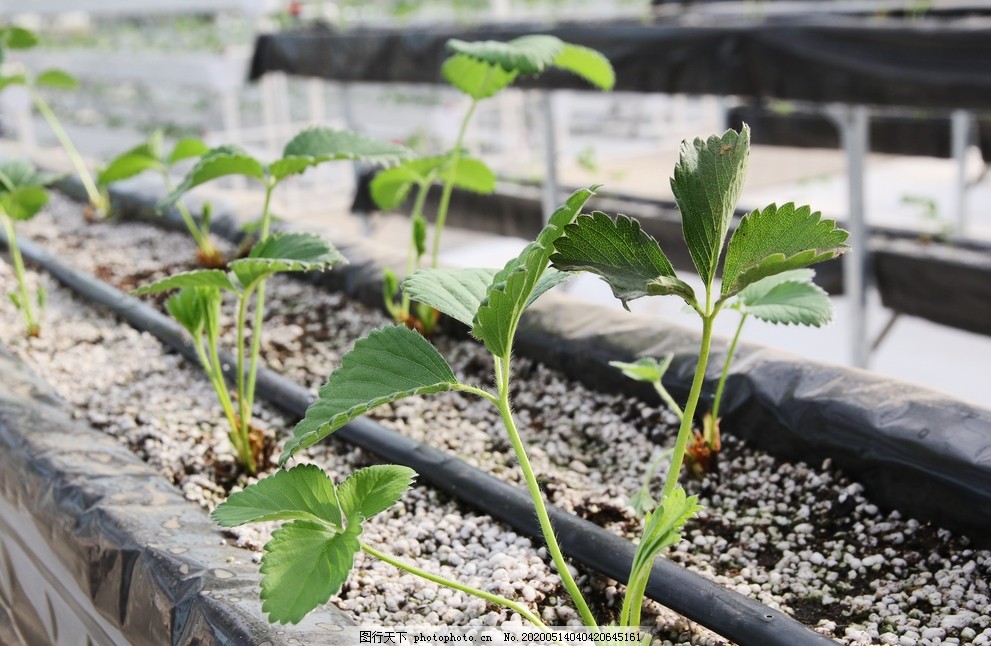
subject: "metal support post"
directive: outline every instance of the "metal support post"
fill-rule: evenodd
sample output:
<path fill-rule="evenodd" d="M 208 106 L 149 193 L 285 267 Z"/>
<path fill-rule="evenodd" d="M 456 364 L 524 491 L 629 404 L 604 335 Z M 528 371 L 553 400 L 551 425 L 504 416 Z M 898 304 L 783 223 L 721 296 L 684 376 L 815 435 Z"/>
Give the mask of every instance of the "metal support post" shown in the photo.
<path fill-rule="evenodd" d="M 957 233 L 963 236 L 966 232 L 967 224 L 966 193 L 967 189 L 966 168 L 966 157 L 970 141 L 971 123 L 971 114 L 964 110 L 954 110 L 951 116 L 951 153 L 955 162 L 954 195 L 953 207 L 957 226 Z"/>
<path fill-rule="evenodd" d="M 845 224 L 850 233 L 850 250 L 843 259 L 844 294 L 850 306 L 848 315 L 851 332 L 851 362 L 855 367 L 866 368 L 869 362 L 870 346 L 867 331 L 866 297 L 868 258 L 868 239 L 865 212 L 864 183 L 866 160 L 869 149 L 869 116 L 866 106 L 837 105 L 827 107 L 827 114 L 832 117 L 838 127 L 847 162 L 848 192 L 848 217 Z"/>
<path fill-rule="evenodd" d="M 549 219 L 554 210 L 558 205 L 559 187 L 557 169 L 557 140 L 551 92 L 547 90 L 539 90 L 541 122 L 543 133 L 545 169 L 545 176 L 542 189 L 542 206 L 545 222 Z"/>

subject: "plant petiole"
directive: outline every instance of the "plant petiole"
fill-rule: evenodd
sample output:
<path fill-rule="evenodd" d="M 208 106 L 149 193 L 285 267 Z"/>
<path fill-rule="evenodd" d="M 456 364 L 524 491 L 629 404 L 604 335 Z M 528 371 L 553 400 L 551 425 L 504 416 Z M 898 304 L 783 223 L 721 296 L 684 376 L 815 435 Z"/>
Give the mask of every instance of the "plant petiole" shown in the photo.
<path fill-rule="evenodd" d="M 88 196 L 90 203 L 96 211 L 102 215 L 109 215 L 109 205 L 104 195 L 99 191 L 85 162 L 54 113 L 40 94 L 34 87 L 29 86 L 29 91 L 33 102 L 48 124 L 68 156 L 80 179 Z"/>
<path fill-rule="evenodd" d="M 436 216 L 434 237 L 431 253 L 431 267 L 437 267 L 439 254 L 441 235 L 443 231 L 454 186 L 454 180 L 462 151 L 462 143 L 469 123 L 478 105 L 478 99 L 472 99 L 470 106 L 462 121 L 452 150 L 450 163 L 451 171 L 444 185 Z"/>
<path fill-rule="evenodd" d="M 718 424 L 720 405 L 724 389 L 735 353 L 744 325 L 749 315 L 747 312 L 741 312 L 741 317 L 737 328 L 728 350 L 719 381 L 717 385 L 711 410 L 711 416 L 713 425 Z M 715 438 L 705 438 L 708 442 Z"/>
<path fill-rule="evenodd" d="M 37 337 L 40 333 L 40 323 L 35 319 L 31 304 L 31 300 L 27 288 L 24 264 L 19 248 L 13 221 L 6 213 L 0 210 L 0 220 L 2 220 L 8 247 L 12 257 L 20 295 L 19 307 L 25 319 L 26 327 L 26 337 Z"/>
<path fill-rule="evenodd" d="M 525 480 L 547 547 L 564 586 L 573 600 L 582 619 L 586 626 L 597 626 L 596 621 L 569 569 L 559 545 L 535 474 L 531 465 L 514 420 L 509 399 L 509 385 L 510 359 L 506 357 L 494 359 L 499 394 L 496 403 Z"/>
<path fill-rule="evenodd" d="M 385 562 L 399 569 L 437 584 L 467 593 L 485 600 L 496 605 L 502 606 L 519 614 L 525 619 L 537 627 L 546 628 L 546 624 L 528 608 L 522 604 L 501 596 L 434 574 L 402 561 L 395 557 L 371 547 L 364 543 L 360 543 L 362 550 L 368 554 Z"/>

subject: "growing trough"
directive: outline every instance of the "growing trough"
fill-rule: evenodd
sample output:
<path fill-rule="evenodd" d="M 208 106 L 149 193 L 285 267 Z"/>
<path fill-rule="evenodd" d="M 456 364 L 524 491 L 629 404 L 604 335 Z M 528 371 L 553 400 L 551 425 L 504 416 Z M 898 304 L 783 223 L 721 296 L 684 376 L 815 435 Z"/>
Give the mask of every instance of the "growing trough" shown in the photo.
<path fill-rule="evenodd" d="M 757 440 L 791 456 L 809 456 L 810 447 L 820 446 L 844 466 L 857 464 L 878 474 L 874 481 L 859 474 L 886 504 L 897 504 L 899 479 L 919 477 L 920 463 L 899 467 L 882 452 L 894 433 L 905 433 L 906 416 L 918 420 L 919 411 L 952 428 L 961 417 L 971 419 L 975 436 L 988 427 L 988 414 L 960 405 L 938 419 L 932 412 L 951 401 L 931 397 L 919 389 L 894 393 L 877 379 L 857 374 L 858 383 L 875 396 L 893 399 L 887 413 L 872 417 L 871 410 L 886 410 L 865 401 L 848 403 L 837 381 L 852 378 L 849 370 L 823 375 L 819 367 L 796 370 L 791 361 L 773 353 L 749 349 L 737 365 L 735 397 L 727 403 L 728 423 L 737 431 L 766 426 Z M 693 343 L 692 335 L 660 327 L 619 314 L 606 314 L 556 298 L 528 319 L 518 347 L 587 381 L 597 374 L 598 384 L 626 390 L 630 386 L 604 367 L 605 361 L 641 353 L 654 354 L 673 349 L 679 351 L 670 387 L 687 390 Z M 654 573 L 651 596 L 740 643 L 805 643 L 822 638 L 758 604 L 718 589 L 710 583 L 668 586 L 659 583 L 684 578 L 684 572 L 665 563 L 672 572 Z M 931 499 L 914 508 L 899 503 L 901 509 L 926 517 L 916 510 L 939 511 L 940 520 L 957 518 L 964 509 L 979 521 L 969 527 L 981 537 L 980 519 L 988 517 L 988 490 L 980 484 L 987 481 L 987 464 L 979 465 L 979 456 L 988 452 L 978 445 L 972 465 L 961 455 L 946 456 L 936 468 L 935 490 L 963 496 L 960 509 L 938 509 Z M 388 443 L 390 432 L 364 420 L 341 434 L 376 445 L 370 449 L 385 459 L 411 463 L 398 457 L 412 454 L 422 461 L 410 465 L 422 474 L 441 473 L 444 481 L 456 476 L 437 469 L 453 467 L 465 479 L 453 487 L 473 497 L 480 493 L 469 488 L 483 482 L 480 492 L 490 490 L 489 483 L 467 467 L 426 447 L 394 435 Z M 316 278 L 377 303 L 381 264 L 369 259 L 366 245 L 356 243 L 343 249 L 355 261 L 348 270 Z M 168 321 L 154 321 L 151 309 L 120 296 L 98 281 L 86 280 L 64 267 L 56 272 L 62 282 L 83 284 L 106 300 L 123 304 L 122 315 L 155 327 L 173 343 L 186 347 L 177 328 Z M 260 394 L 286 405 L 299 416 L 311 397 L 305 390 L 269 374 L 260 379 Z M 506 492 L 504 511 L 488 510 L 521 530 L 534 529 L 527 498 L 514 489 L 500 484 Z M 565 543 L 591 554 L 601 556 L 605 544 L 594 534 L 572 533 L 576 518 L 559 519 Z M 860 423 L 887 425 L 888 436 L 866 443 Z M 757 387 L 771 374 L 771 384 L 791 380 L 797 373 L 800 378 L 796 388 Z M 615 578 L 622 579 L 626 568 L 620 563 L 596 566 Z M 934 444 L 922 438 L 907 453 L 910 462 Z M 828 439 L 830 419 L 843 421 L 838 428 L 846 440 Z M 135 213 L 147 215 L 148 199 L 139 197 L 129 203 Z M 629 543 L 604 534 L 601 540 L 618 540 L 616 554 L 633 553 Z M 604 319 L 612 331 L 607 337 L 594 331 Z M 795 428 L 795 422 L 812 420 L 812 433 Z M 916 399 L 925 399 L 904 410 L 899 415 L 896 408 Z M 810 392 L 829 396 L 825 403 L 810 398 Z M 865 455 L 851 455 L 851 448 L 866 447 Z M 805 386 L 824 383 L 832 385 L 816 391 Z M 58 265 L 50 259 L 43 262 L 50 270 Z M 383 455 L 386 446 L 397 455 Z M 960 528 L 968 525 L 950 520 Z"/>

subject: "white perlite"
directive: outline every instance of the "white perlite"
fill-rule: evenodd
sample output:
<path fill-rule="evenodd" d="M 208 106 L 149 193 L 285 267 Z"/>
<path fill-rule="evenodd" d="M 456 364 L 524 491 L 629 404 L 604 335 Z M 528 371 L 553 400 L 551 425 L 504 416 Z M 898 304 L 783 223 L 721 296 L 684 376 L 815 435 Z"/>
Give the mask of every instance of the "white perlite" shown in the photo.
<path fill-rule="evenodd" d="M 732 589 L 793 614 L 805 623 L 846 643 L 990 643 L 991 553 L 971 549 L 965 539 L 880 509 L 864 497 L 864 490 L 825 463 L 816 469 L 801 463 L 785 463 L 742 445 L 727 431 L 718 472 L 685 485 L 707 507 L 668 556 Z M 229 469 L 232 462 L 220 416 L 207 382 L 173 355 L 163 354 L 157 342 L 72 301 L 63 291 L 49 285 L 52 295 L 47 327 L 60 332 L 28 343 L 18 337 L 11 308 L 3 310 L 3 343 L 16 346 L 72 403 L 86 408 L 89 420 L 125 441 L 183 489 L 188 497 L 210 507 L 225 495 L 210 473 L 196 473 L 192 466 L 215 460 Z M 552 502 L 634 539 L 640 527 L 625 500 L 638 488 L 651 454 L 673 441 L 672 415 L 642 401 L 590 391 L 531 361 L 517 359 L 514 407 L 536 469 Z M 368 542 L 388 547 L 424 566 L 545 607 L 545 619 L 558 623 L 578 620 L 569 608 L 557 603 L 560 591 L 541 551 L 486 517 L 475 516 L 426 488 L 418 487 L 395 510 L 365 530 Z M 269 290 L 269 314 L 263 346 L 269 364 L 315 391 L 358 336 L 388 321 L 342 298 L 294 281 L 276 279 Z M 520 482 L 511 452 L 492 406 L 455 392 L 433 397 L 396 402 L 373 413 L 385 425 L 444 450 L 511 482 Z M 58 200 L 52 209 L 25 228 L 55 249 L 64 260 L 126 284 L 137 267 L 143 283 L 155 267 L 127 254 L 127 248 L 169 259 L 193 257 L 188 239 L 142 225 L 81 224 L 74 205 Z M 372 559 L 360 559 L 360 568 L 346 585 L 338 605 L 368 621 L 488 623 L 510 619 L 508 613 L 490 612 L 482 602 L 420 582 Z M 476 343 L 438 340 L 438 345 L 461 378 L 487 386 L 489 358 Z M 337 479 L 368 460 L 361 452 L 327 442 L 308 454 Z M 666 626 L 675 643 L 724 643 L 653 603 L 647 620 Z M 582 581 L 595 587 L 602 608 L 617 608 L 620 598 L 613 581 Z M 241 543 L 257 549 L 268 533 L 252 528 L 235 534 Z M 286 429 L 286 420 L 261 405 L 257 413 L 269 428 Z M 110 261 L 101 251 L 110 237 L 124 249 Z M 86 366 L 90 383 L 78 384 L 79 366 Z M 168 252 L 150 252 L 152 240 Z M 58 236 L 49 214 L 57 213 Z"/>

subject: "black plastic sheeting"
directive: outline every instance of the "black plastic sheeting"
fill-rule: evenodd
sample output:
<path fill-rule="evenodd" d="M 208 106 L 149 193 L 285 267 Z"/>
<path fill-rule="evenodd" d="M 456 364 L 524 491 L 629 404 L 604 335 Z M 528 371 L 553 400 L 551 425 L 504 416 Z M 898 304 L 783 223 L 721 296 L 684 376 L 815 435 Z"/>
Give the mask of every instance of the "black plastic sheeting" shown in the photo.
<path fill-rule="evenodd" d="M 366 418 L 359 418 L 338 431 L 334 437 L 352 443 L 388 462 L 410 466 L 430 485 L 500 520 L 521 533 L 540 539 L 541 531 L 527 493 L 444 452 L 405 437 Z M 836 643 L 785 615 L 682 568 L 664 559 L 656 560 L 646 592 L 649 597 L 743 646 L 793 646 L 797 644 L 832 644 Z M 25 259 L 41 267 L 87 300 L 106 306 L 138 330 L 149 332 L 193 362 L 199 361 L 182 327 L 139 300 L 126 295 L 94 277 L 65 266 L 30 241 L 20 241 Z M 549 506 L 549 512 L 565 555 L 615 580 L 626 581 L 636 548 L 632 543 L 574 515 Z M 306 389 L 263 367 L 258 371 L 257 394 L 295 416 L 302 417 L 314 396 Z M 342 273 L 351 275 L 344 282 L 363 289 L 370 279 L 380 286 L 381 265 L 360 259 L 369 256 L 356 245 L 337 245 L 352 262 Z M 229 367 L 227 377 L 233 378 L 234 361 L 225 356 L 221 360 Z"/>
<path fill-rule="evenodd" d="M 259 573 L 250 553 L 224 544 L 220 533 L 201 508 L 185 500 L 174 487 L 112 438 L 73 420 L 68 406 L 21 362 L 0 346 L 0 492 L 0 508 L 0 561 L 7 576 L 0 577 L 0 642 L 11 645 L 62 644 L 66 635 L 73 635 L 73 643 L 114 644 L 243 644 L 338 643 L 329 627 L 351 625 L 350 620 L 334 607 L 321 608 L 298 626 L 272 627 L 262 617 L 258 591 Z"/>
<path fill-rule="evenodd" d="M 835 123 L 823 114 L 799 110 L 784 115 L 759 106 L 747 106 L 730 109 L 726 127 L 739 130 L 745 122 L 751 127 L 753 144 L 809 148 L 839 148 L 841 144 L 839 132 Z M 872 152 L 913 156 L 952 157 L 950 118 L 946 116 L 874 115 L 870 118 L 868 139 Z M 983 118 L 977 121 L 974 139 L 985 161 L 991 160 L 991 120 Z"/>
<path fill-rule="evenodd" d="M 991 108 L 991 22 L 980 18 L 954 21 L 878 19 L 834 16 L 794 17 L 769 21 L 741 18 L 731 20 L 707 19 L 706 25 L 678 24 L 607 23 L 486 25 L 474 27 L 333 30 L 319 26 L 260 36 L 257 40 L 250 71 L 252 80 L 273 71 L 345 82 L 408 83 L 441 83 L 440 66 L 448 54 L 444 45 L 449 38 L 506 40 L 529 33 L 545 33 L 601 51 L 616 68 L 616 91 L 723 95 L 812 101 L 945 108 Z M 552 70 L 536 80 L 521 79 L 521 87 L 588 89 L 581 79 Z"/>

